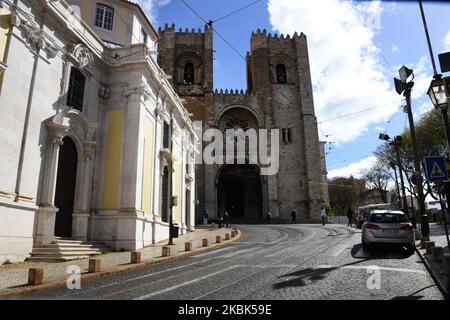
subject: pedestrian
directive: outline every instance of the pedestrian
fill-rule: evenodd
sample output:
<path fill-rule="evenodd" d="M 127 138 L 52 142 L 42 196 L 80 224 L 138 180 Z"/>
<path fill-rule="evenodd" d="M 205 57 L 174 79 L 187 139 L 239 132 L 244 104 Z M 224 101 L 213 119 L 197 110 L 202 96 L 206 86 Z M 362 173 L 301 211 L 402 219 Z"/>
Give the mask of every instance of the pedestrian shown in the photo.
<path fill-rule="evenodd" d="M 208 223 L 208 213 L 206 209 L 203 215 L 203 225 L 207 225 Z"/>
<path fill-rule="evenodd" d="M 296 217 L 297 219 L 297 212 L 295 208 L 294 208 L 291 213 L 291 222 L 292 224 L 296 224 L 297 222 Z"/>
<path fill-rule="evenodd" d="M 349 207 L 347 211 L 348 224 L 347 227 L 352 227 L 352 223 L 353 213 L 352 209 Z"/>
<path fill-rule="evenodd" d="M 326 211 L 324 206 L 322 206 L 321 209 L 320 214 L 323 227 L 326 223 L 326 220 L 327 216 Z"/>
<path fill-rule="evenodd" d="M 219 213 L 218 222 L 218 227 L 221 228 L 222 228 L 223 221 L 222 214 Z"/>
<path fill-rule="evenodd" d="M 227 229 L 229 226 L 229 219 L 230 219 L 229 215 L 227 211 L 225 211 L 224 216 L 224 222 L 226 226 Z"/>
<path fill-rule="evenodd" d="M 267 222 L 267 224 L 270 224 L 271 218 L 271 214 L 269 210 L 267 213 L 267 218 L 266 216 Z"/>

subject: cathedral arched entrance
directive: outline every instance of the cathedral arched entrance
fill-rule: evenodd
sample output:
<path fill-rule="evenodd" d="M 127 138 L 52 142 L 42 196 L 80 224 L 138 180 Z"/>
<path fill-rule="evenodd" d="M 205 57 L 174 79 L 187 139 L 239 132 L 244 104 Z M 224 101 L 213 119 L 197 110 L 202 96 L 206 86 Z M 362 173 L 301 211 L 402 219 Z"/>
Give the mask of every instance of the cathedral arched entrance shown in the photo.
<path fill-rule="evenodd" d="M 55 227 L 55 236 L 62 237 L 72 237 L 72 223 L 74 207 L 76 181 L 77 177 L 78 153 L 75 144 L 71 138 L 65 137 L 59 151 L 57 175 L 54 204 L 58 211 L 56 214 Z"/>
<path fill-rule="evenodd" d="M 222 214 L 227 211 L 232 222 L 253 222 L 261 220 L 263 216 L 262 212 L 263 208 L 263 194 L 262 181 L 259 167 L 255 165 L 224 165 L 218 173 L 217 188 L 218 212 Z"/>

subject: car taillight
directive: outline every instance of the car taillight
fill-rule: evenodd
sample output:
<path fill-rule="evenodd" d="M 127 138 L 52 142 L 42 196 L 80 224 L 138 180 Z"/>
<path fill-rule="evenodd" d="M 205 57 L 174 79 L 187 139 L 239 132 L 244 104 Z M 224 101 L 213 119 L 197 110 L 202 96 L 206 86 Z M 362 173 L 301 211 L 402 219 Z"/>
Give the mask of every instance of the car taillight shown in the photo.
<path fill-rule="evenodd" d="M 368 229 L 380 229 L 380 227 L 376 225 L 372 224 L 367 224 L 366 227 Z"/>
<path fill-rule="evenodd" d="M 414 229 L 412 224 L 407 224 L 409 225 L 405 225 L 400 228 L 403 230 L 412 230 Z"/>

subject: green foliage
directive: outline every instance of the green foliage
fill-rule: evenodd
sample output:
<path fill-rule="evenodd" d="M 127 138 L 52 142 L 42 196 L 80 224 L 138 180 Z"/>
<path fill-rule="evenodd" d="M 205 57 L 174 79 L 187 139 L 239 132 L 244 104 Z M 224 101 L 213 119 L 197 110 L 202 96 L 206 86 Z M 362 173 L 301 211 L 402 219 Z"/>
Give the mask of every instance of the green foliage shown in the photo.
<path fill-rule="evenodd" d="M 12 260 L 7 259 L 1 264 L 4 265 L 9 265 L 14 264 L 10 261 Z"/>
<path fill-rule="evenodd" d="M 357 207 L 359 199 L 362 193 L 366 191 L 364 181 L 356 179 L 352 177 L 348 178 L 341 177 L 337 177 L 329 181 L 329 190 L 330 206 L 333 210 L 333 214 L 339 216 L 345 216 L 347 211 L 349 207 L 353 208 Z"/>
<path fill-rule="evenodd" d="M 329 204 L 326 204 L 324 205 L 326 213 L 328 217 L 333 217 L 335 214 L 332 208 Z"/>

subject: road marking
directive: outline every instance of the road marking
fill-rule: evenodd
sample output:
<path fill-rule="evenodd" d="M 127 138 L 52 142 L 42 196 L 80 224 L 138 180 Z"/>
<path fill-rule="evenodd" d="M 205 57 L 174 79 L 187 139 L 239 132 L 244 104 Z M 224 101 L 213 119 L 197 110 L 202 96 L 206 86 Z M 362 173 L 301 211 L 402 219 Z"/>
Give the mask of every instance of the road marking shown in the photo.
<path fill-rule="evenodd" d="M 197 258 L 206 256 L 221 252 L 226 251 L 234 248 L 230 247 L 229 248 L 225 248 L 216 250 L 201 254 L 193 256 L 190 257 L 194 258 Z"/>
<path fill-rule="evenodd" d="M 426 274 L 426 272 L 421 270 L 412 269 L 400 268 L 386 267 L 374 265 L 368 266 L 348 266 L 328 265 L 320 265 L 313 268 L 316 269 L 347 269 L 364 270 L 375 267 L 385 271 L 403 272 L 408 273 L 413 273 Z"/>
<path fill-rule="evenodd" d="M 211 274 L 192 280 L 161 290 L 142 296 L 132 299 L 135 300 L 144 300 L 154 296 L 174 290 L 184 286 L 192 284 L 206 279 L 217 275 L 231 270 L 239 267 L 241 266 L 235 265 L 236 266 L 229 267 Z"/>
<path fill-rule="evenodd" d="M 350 246 L 347 244 L 343 244 L 345 245 L 338 246 L 334 252 L 333 252 L 332 256 L 336 257 L 341 254 L 344 250 L 345 250 Z"/>
<path fill-rule="evenodd" d="M 238 250 L 238 251 L 226 254 L 221 256 L 220 258 L 225 259 L 227 259 L 233 257 L 237 255 L 246 253 L 251 252 L 255 250 L 256 249 L 252 248 L 250 249 Z"/>

